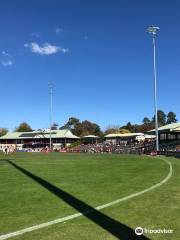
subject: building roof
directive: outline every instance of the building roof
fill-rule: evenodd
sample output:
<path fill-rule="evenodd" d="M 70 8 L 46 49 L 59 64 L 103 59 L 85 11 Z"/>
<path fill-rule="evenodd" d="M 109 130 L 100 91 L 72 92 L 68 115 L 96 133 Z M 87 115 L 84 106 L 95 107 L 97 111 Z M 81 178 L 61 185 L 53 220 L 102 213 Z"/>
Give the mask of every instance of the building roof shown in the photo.
<path fill-rule="evenodd" d="M 22 133 L 23 132 L 8 132 L 7 134 L 1 137 L 0 138 L 1 139 L 18 139 L 19 137 Z"/>
<path fill-rule="evenodd" d="M 93 135 L 88 135 L 86 136 L 81 137 L 83 138 L 99 138 L 99 136 Z"/>
<path fill-rule="evenodd" d="M 1 139 L 28 139 L 35 138 L 50 138 L 50 130 L 44 130 L 46 131 L 41 131 L 23 132 L 9 132 L 5 135 L 1 137 L 0 138 Z M 51 133 L 51 138 L 65 138 L 78 139 L 80 138 L 72 134 L 70 130 L 52 130 Z"/>
<path fill-rule="evenodd" d="M 164 126 L 158 128 L 158 131 L 163 132 L 179 132 L 180 130 L 180 122 L 178 122 L 176 123 L 168 124 Z M 147 132 L 151 133 L 155 132 L 155 129 L 151 130 Z"/>
<path fill-rule="evenodd" d="M 118 133 L 116 134 L 109 134 L 105 136 L 105 138 L 109 138 L 124 137 L 129 137 L 140 136 L 144 136 L 144 134 L 142 133 L 126 133 L 122 134 Z"/>
<path fill-rule="evenodd" d="M 152 139 L 156 138 L 156 135 L 145 134 L 145 136 L 144 134 L 145 139 Z"/>

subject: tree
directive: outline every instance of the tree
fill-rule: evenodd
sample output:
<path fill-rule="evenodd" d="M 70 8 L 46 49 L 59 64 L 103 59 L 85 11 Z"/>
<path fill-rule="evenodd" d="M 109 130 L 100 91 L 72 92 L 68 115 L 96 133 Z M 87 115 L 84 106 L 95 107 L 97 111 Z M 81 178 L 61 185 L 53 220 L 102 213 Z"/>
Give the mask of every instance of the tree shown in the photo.
<path fill-rule="evenodd" d="M 6 135 L 8 131 L 8 129 L 6 128 L 0 128 L 0 137 Z"/>
<path fill-rule="evenodd" d="M 138 125 L 134 125 L 136 126 L 136 128 L 135 132 L 139 132 L 146 133 L 148 131 L 152 130 L 154 128 L 154 124 L 148 117 L 144 117 L 142 121 L 143 124 Z"/>
<path fill-rule="evenodd" d="M 80 120 L 74 117 L 70 117 L 67 123 L 63 126 L 58 129 L 68 129 L 71 130 L 76 128 L 74 127 L 78 126 L 76 125 L 80 123 Z"/>
<path fill-rule="evenodd" d="M 103 134 L 99 125 L 95 123 L 93 123 L 93 128 L 94 130 L 93 131 L 95 135 L 99 136 L 103 136 Z"/>
<path fill-rule="evenodd" d="M 15 130 L 15 132 L 29 132 L 33 131 L 31 127 L 30 128 L 30 124 L 29 126 L 26 122 L 22 122 Z"/>
<path fill-rule="evenodd" d="M 128 122 L 125 127 L 121 127 L 124 128 L 128 130 L 130 131 L 128 132 L 134 132 L 134 126 L 129 122 Z"/>
<path fill-rule="evenodd" d="M 129 133 L 131 132 L 127 129 L 122 128 L 120 129 L 115 133 L 123 134 L 128 133 Z"/>
<path fill-rule="evenodd" d="M 84 135 L 83 132 L 83 128 L 81 123 L 79 122 L 75 124 L 73 129 L 71 130 L 73 134 L 79 136 L 83 136 Z"/>
<path fill-rule="evenodd" d="M 81 123 L 79 119 L 74 117 L 70 117 L 67 123 L 58 129 L 61 129 L 59 130 L 66 129 L 67 129 L 71 131 L 74 135 L 81 136 L 83 131 L 82 128 Z"/>
<path fill-rule="evenodd" d="M 145 123 L 147 124 L 138 125 L 137 130 L 137 132 L 140 132 L 145 133 L 155 128 L 154 123 L 152 122 L 148 123 L 150 124 Z"/>
<path fill-rule="evenodd" d="M 104 135 L 112 134 L 116 133 L 117 130 L 113 128 L 109 128 L 105 130 Z"/>
<path fill-rule="evenodd" d="M 117 134 L 120 133 L 118 134 L 130 133 L 130 131 L 124 127 L 125 128 L 117 126 L 116 125 L 114 126 L 109 126 L 104 133 L 104 135 L 113 134 Z"/>
<path fill-rule="evenodd" d="M 166 115 L 162 110 L 158 110 L 157 112 L 158 120 L 158 127 L 164 126 L 166 123 Z M 152 119 L 152 122 L 155 123 L 155 115 Z"/>
<path fill-rule="evenodd" d="M 68 129 L 72 131 L 72 133 L 78 136 L 83 136 L 92 134 L 95 135 L 102 136 L 102 132 L 101 131 L 100 126 L 95 123 L 91 122 L 87 120 L 80 122 L 80 120 L 74 117 L 71 117 L 65 125 L 60 128 L 61 129 Z"/>
<path fill-rule="evenodd" d="M 146 125 L 151 123 L 150 119 L 148 117 L 144 117 L 143 122 L 142 120 L 143 124 L 147 124 Z"/>
<path fill-rule="evenodd" d="M 117 132 L 120 128 L 120 126 L 118 125 L 111 125 L 107 126 L 105 131 L 104 134 L 104 135 L 113 134 Z"/>
<path fill-rule="evenodd" d="M 177 122 L 176 115 L 174 112 L 169 112 L 167 115 L 167 119 L 166 123 L 168 124 L 175 123 Z"/>
<path fill-rule="evenodd" d="M 116 133 L 116 129 L 112 128 L 109 128 L 104 131 L 104 135 L 112 134 Z"/>
<path fill-rule="evenodd" d="M 83 134 L 84 135 L 96 135 L 101 136 L 102 134 L 100 127 L 100 126 L 95 123 L 91 122 L 87 120 L 83 120 L 81 124 L 82 124 Z"/>
<path fill-rule="evenodd" d="M 53 123 L 51 127 L 51 130 L 57 130 L 58 128 L 58 123 Z"/>

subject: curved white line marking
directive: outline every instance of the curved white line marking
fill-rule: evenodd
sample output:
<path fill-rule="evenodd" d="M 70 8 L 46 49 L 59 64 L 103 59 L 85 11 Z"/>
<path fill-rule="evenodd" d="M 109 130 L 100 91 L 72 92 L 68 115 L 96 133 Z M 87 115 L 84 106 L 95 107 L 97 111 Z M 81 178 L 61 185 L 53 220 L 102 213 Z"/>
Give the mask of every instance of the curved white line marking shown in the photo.
<path fill-rule="evenodd" d="M 79 213 L 71 215 L 65 217 L 54 220 L 44 223 L 30 227 L 17 231 L 3 235 L 0 236 L 0 240 L 3 240 L 8 239 L 12 237 L 20 235 L 39 229 L 47 227 L 51 225 L 52 225 L 63 222 L 79 217 L 83 215 L 83 213 Z M 166 162 L 169 166 L 169 172 L 167 176 L 160 182 L 144 190 L 130 195 L 116 200 L 106 204 L 99 206 L 94 209 L 99 210 L 100 210 L 111 206 L 127 200 L 143 194 L 152 190 L 158 187 L 159 187 L 168 181 L 172 175 L 172 164 L 168 160 L 161 158 L 159 158 Z"/>

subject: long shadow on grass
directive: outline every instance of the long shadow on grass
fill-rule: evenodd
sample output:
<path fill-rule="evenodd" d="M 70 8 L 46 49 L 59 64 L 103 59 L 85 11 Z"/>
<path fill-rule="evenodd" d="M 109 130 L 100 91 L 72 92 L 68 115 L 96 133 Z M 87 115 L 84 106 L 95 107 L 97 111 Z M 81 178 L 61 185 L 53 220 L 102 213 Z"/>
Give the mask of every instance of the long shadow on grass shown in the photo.
<path fill-rule="evenodd" d="M 24 174 L 32 179 L 38 183 L 52 193 L 61 199 L 68 204 L 81 213 L 86 217 L 119 239 L 124 240 L 146 240 L 150 239 L 142 235 L 141 236 L 137 236 L 134 232 L 134 230 L 123 224 L 113 219 L 99 211 L 68 193 L 63 190 L 59 188 L 58 188 L 45 180 L 33 174 L 25 169 L 10 161 L 8 161 L 9 163 Z"/>

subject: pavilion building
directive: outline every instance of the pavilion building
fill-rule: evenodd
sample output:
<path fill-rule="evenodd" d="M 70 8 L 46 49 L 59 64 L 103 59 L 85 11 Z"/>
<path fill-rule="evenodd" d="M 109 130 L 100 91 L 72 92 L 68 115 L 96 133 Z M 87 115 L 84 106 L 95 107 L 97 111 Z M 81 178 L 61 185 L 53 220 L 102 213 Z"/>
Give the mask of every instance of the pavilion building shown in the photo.
<path fill-rule="evenodd" d="M 120 134 L 122 133 L 118 133 L 116 134 L 109 134 L 105 136 L 105 141 L 110 143 L 110 142 L 116 144 L 136 142 L 136 141 L 138 142 L 148 140 L 146 139 L 151 140 L 155 138 L 155 136 L 153 135 L 147 135 L 143 133 L 128 133 Z"/>
<path fill-rule="evenodd" d="M 89 143 L 94 144 L 99 142 L 97 141 L 101 138 L 99 136 L 93 135 L 85 135 L 87 136 L 83 136 L 81 139 L 81 142 L 86 144 Z"/>
<path fill-rule="evenodd" d="M 180 122 L 176 122 L 178 123 L 174 123 L 163 126 L 158 128 L 158 132 L 159 140 L 160 143 L 179 143 L 180 145 Z M 148 134 L 155 134 L 155 129 L 148 131 Z"/>
<path fill-rule="evenodd" d="M 69 130 L 51 130 L 51 134 L 49 129 L 45 129 L 47 130 L 34 131 L 30 132 L 9 132 L 5 135 L 1 137 L 0 138 L 0 149 L 4 146 L 12 145 L 18 148 L 26 148 L 36 146 L 42 147 L 47 146 L 49 146 L 50 140 L 50 136 L 52 140 L 52 146 L 55 147 L 66 146 L 78 140 L 80 138 L 74 135 L 73 135 L 71 131 Z"/>

